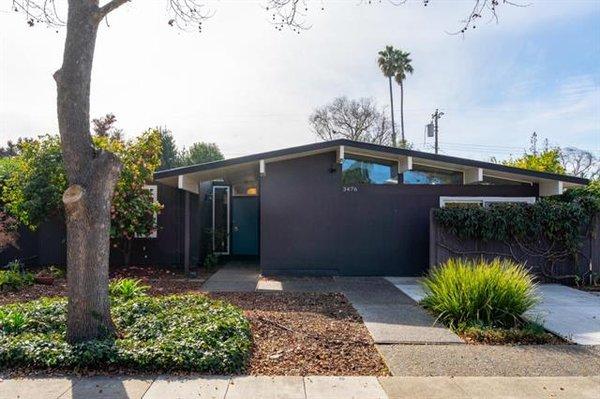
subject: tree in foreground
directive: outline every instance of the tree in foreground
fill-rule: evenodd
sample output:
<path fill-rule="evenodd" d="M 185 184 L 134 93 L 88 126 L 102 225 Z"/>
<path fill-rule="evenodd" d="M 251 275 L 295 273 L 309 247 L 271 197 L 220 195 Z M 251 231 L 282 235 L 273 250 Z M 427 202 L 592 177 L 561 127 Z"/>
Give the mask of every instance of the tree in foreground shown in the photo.
<path fill-rule="evenodd" d="M 382 145 L 393 145 L 392 124 L 372 98 L 349 99 L 345 96 L 336 98 L 330 103 L 316 109 L 309 117 L 309 122 L 317 137 L 322 140 L 332 140 L 342 138 L 357 141 L 367 142 Z"/>
<path fill-rule="evenodd" d="M 114 329 L 109 310 L 108 290 L 109 232 L 111 201 L 122 167 L 118 157 L 109 151 L 95 147 L 92 141 L 89 112 L 90 106 L 91 75 L 97 35 L 100 24 L 108 15 L 131 0 L 110 0 L 102 4 L 97 0 L 67 0 L 68 8 L 66 23 L 66 35 L 62 66 L 53 74 L 57 87 L 57 112 L 63 159 L 69 184 L 62 197 L 66 214 L 67 240 L 67 272 L 69 295 L 67 334 L 69 342 L 73 343 L 113 335 Z M 306 27 L 302 20 L 308 4 L 308 0 L 266 0 L 266 9 L 273 14 L 273 23 L 276 29 L 290 28 L 296 32 Z M 186 27 L 195 26 L 201 31 L 202 21 L 208 17 L 198 0 L 165 0 L 169 16 L 168 22 L 170 26 Z M 55 26 L 63 24 L 63 19 L 58 14 L 56 0 L 12 0 L 14 9 L 25 13 L 28 25 L 33 26 L 39 22 Z M 482 16 L 491 13 L 495 16 L 498 4 L 496 0 L 473 0 L 475 4 L 464 23 L 463 32 Z M 426 6 L 431 0 L 424 0 Z"/>

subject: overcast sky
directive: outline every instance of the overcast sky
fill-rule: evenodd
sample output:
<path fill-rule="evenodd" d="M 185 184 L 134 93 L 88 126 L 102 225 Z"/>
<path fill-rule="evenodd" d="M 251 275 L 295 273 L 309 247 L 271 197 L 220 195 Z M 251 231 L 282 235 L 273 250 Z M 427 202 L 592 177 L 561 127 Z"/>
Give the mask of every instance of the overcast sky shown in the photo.
<path fill-rule="evenodd" d="M 352 98 L 374 97 L 381 106 L 389 104 L 387 82 L 376 65 L 377 52 L 388 43 L 411 53 L 415 72 L 406 80 L 405 113 L 407 137 L 419 149 L 427 148 L 424 144 L 424 127 L 436 107 L 446 113 L 439 123 L 442 153 L 480 159 L 518 155 L 529 145 L 529 137 L 534 130 L 553 145 L 576 146 L 600 154 L 600 1 L 532 1 L 528 8 L 501 6 L 498 23 L 483 23 L 463 38 L 446 33 L 455 30 L 472 5 L 472 0 L 457 1 L 433 0 L 424 8 L 420 0 L 396 7 L 386 2 L 350 0 L 309 1 L 309 30 L 299 33 L 275 31 L 260 1 L 226 0 L 205 2 L 215 15 L 205 23 L 202 32 L 182 32 L 168 27 L 164 0 L 135 0 L 113 13 L 99 31 L 92 81 L 91 117 L 113 112 L 127 136 L 132 137 L 147 128 L 159 125 L 171 128 L 178 144 L 185 147 L 196 141 L 216 142 L 227 158 L 316 141 L 306 121 L 313 108 L 343 94 Z M 60 66 L 65 31 L 38 26 L 29 29 L 22 15 L 10 11 L 10 0 L 0 3 L 0 141 L 57 132 L 54 83 L 51 74 Z"/>

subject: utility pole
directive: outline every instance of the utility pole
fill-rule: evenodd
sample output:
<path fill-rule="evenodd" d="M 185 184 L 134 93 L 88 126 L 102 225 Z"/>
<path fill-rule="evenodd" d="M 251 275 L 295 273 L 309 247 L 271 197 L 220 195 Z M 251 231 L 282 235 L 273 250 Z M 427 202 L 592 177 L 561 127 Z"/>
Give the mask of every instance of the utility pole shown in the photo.
<path fill-rule="evenodd" d="M 439 148 L 438 135 L 439 137 L 439 124 L 438 122 L 440 117 L 444 115 L 444 113 L 439 111 L 437 108 L 434 114 L 432 114 L 432 118 L 434 126 L 435 142 L 435 154 L 438 154 Z"/>

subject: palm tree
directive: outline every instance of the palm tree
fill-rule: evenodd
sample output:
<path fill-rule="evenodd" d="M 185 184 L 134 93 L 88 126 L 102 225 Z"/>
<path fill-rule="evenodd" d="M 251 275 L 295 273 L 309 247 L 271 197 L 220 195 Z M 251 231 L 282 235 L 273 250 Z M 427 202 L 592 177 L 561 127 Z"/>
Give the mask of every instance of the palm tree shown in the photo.
<path fill-rule="evenodd" d="M 401 101 L 400 105 L 401 111 L 401 124 L 402 144 L 403 148 L 406 144 L 404 126 L 403 103 L 404 91 L 404 87 L 403 83 L 405 79 L 407 74 L 413 74 L 413 68 L 411 64 L 410 53 L 397 50 L 397 60 L 395 78 L 396 82 L 400 85 L 401 91 Z"/>
<path fill-rule="evenodd" d="M 389 85 L 391 108 L 392 132 L 392 144 L 395 148 L 396 144 L 396 137 L 394 117 L 393 95 L 392 86 L 392 78 L 396 73 L 396 51 L 393 47 L 388 45 L 384 50 L 378 52 L 379 57 L 378 60 L 378 64 L 383 74 L 387 77 L 389 81 Z"/>
<path fill-rule="evenodd" d="M 403 105 L 403 100 L 404 92 L 403 83 L 408 73 L 413 74 L 413 68 L 411 64 L 410 53 L 405 52 L 388 45 L 384 50 L 379 52 L 378 64 L 384 75 L 384 76 L 388 77 L 390 94 L 392 126 L 392 135 L 393 145 L 396 146 L 396 138 L 394 118 L 393 96 L 392 85 L 392 76 L 400 86 L 401 90 L 401 140 L 402 146 L 406 145 L 404 126 Z"/>

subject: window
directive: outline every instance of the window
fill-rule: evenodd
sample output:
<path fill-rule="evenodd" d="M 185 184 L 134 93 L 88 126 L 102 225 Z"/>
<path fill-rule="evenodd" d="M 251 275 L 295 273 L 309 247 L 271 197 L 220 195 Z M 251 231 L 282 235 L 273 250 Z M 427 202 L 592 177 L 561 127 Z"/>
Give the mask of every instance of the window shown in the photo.
<path fill-rule="evenodd" d="M 229 196 L 230 190 L 228 186 L 213 186 L 212 197 L 212 234 L 213 252 L 217 254 L 229 254 L 230 240 L 230 201 Z"/>
<path fill-rule="evenodd" d="M 480 184 L 483 185 L 530 185 L 530 183 L 521 182 L 512 180 L 508 180 L 500 178 L 484 175 L 483 180 Z"/>
<path fill-rule="evenodd" d="M 463 176 L 462 172 L 441 169 L 419 165 L 415 165 L 413 169 L 408 171 L 403 172 L 403 184 L 442 185 L 440 184 L 457 185 L 463 185 Z"/>
<path fill-rule="evenodd" d="M 258 196 L 258 181 L 246 181 L 244 182 L 236 183 L 232 185 L 233 189 L 233 196 Z"/>
<path fill-rule="evenodd" d="M 148 190 L 151 194 L 154 202 L 158 202 L 158 190 L 157 185 L 144 185 L 143 188 Z M 148 235 L 142 236 L 144 235 L 136 235 L 136 238 L 157 238 L 157 230 L 154 231 L 154 232 Z M 157 227 L 157 214 L 156 211 L 153 215 L 154 223 Z"/>
<path fill-rule="evenodd" d="M 375 184 L 379 185 L 388 184 L 397 184 L 396 168 L 392 164 L 388 164 L 371 160 L 366 160 L 355 158 L 346 158 L 342 164 L 342 185 L 363 184 Z"/>
<path fill-rule="evenodd" d="M 535 197 L 440 197 L 440 207 L 472 207 L 477 206 L 488 207 L 496 203 L 528 203 L 530 204 L 535 203 Z"/>

